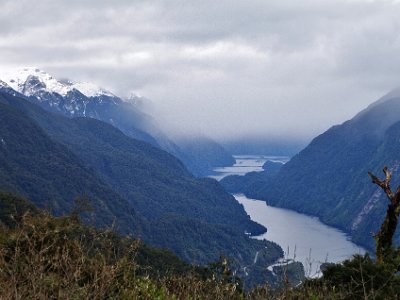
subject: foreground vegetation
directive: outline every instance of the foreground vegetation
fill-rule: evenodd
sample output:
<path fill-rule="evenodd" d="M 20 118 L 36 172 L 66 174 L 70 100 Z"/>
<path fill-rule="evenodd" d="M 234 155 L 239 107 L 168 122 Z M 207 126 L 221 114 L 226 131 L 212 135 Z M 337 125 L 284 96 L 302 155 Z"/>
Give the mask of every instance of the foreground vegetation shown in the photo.
<path fill-rule="evenodd" d="M 145 243 L 157 247 L 170 249 L 182 259 L 191 263 L 206 264 L 218 259 L 220 253 L 229 254 L 239 266 L 251 266 L 257 251 L 263 251 L 266 262 L 274 262 L 283 256 L 283 251 L 277 244 L 249 238 L 244 232 L 248 232 L 257 235 L 265 232 L 266 228 L 250 220 L 243 207 L 214 180 L 205 178 L 199 179 L 192 176 L 185 168 L 182 163 L 171 155 L 146 143 L 130 138 L 112 126 L 91 118 L 68 118 L 48 112 L 22 98 L 0 92 L 0 190 L 5 190 L 26 196 L 37 207 L 50 209 L 54 215 L 62 215 L 70 212 L 73 207 L 73 199 L 77 196 L 86 195 L 90 198 L 94 211 L 83 216 L 84 221 L 95 221 L 96 227 L 109 227 L 115 222 L 115 227 L 119 233 L 139 236 Z M 252 274 L 252 269 L 247 268 L 247 272 Z"/>
<path fill-rule="evenodd" d="M 207 267 L 198 267 L 187 264 L 169 251 L 151 248 L 136 240 L 115 234 L 112 230 L 102 231 L 81 224 L 77 212 L 73 212 L 71 216 L 54 217 L 47 213 L 40 211 L 24 200 L 10 194 L 0 193 L 1 224 L 0 231 L 0 283 L 1 299 L 146 299 L 178 297 L 183 299 L 190 295 L 198 295 L 217 292 L 221 295 L 227 296 L 235 292 L 239 284 L 235 282 L 220 285 L 224 281 L 228 282 L 230 278 L 223 268 L 224 264 L 214 264 Z M 217 276 L 212 274 L 222 274 Z"/>
<path fill-rule="evenodd" d="M 368 256 L 357 256 L 341 264 L 331 264 L 324 267 L 322 278 L 306 281 L 298 287 L 291 286 L 285 272 L 282 272 L 281 285 L 273 288 L 267 285 L 257 287 L 249 291 L 244 291 L 240 280 L 231 273 L 227 259 L 222 259 L 205 267 L 188 265 L 169 251 L 151 248 L 136 240 L 118 235 L 111 230 L 100 230 L 80 224 L 78 209 L 69 216 L 55 217 L 37 209 L 28 202 L 11 194 L 0 193 L 0 299 L 397 299 L 400 294 L 400 280 L 396 274 L 398 263 L 394 258 L 378 264 Z"/>

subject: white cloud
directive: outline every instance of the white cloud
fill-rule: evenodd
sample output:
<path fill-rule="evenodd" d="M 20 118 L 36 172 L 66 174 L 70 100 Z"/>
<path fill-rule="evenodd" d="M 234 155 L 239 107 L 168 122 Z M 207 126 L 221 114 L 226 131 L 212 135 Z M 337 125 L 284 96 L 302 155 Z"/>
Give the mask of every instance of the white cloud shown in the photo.
<path fill-rule="evenodd" d="M 309 138 L 337 122 L 344 121 L 382 94 L 399 85 L 400 71 L 400 1 L 331 0 L 209 1 L 89 1 L 25 0 L 15 1 L 3 0 L 0 12 L 0 67 L 36 65 L 58 76 L 94 82 L 123 95 L 129 95 L 132 90 L 152 99 L 158 109 L 159 118 L 165 119 L 165 128 L 173 129 L 200 130 L 217 138 L 227 138 L 238 135 L 257 134 L 266 136 L 287 135 Z"/>

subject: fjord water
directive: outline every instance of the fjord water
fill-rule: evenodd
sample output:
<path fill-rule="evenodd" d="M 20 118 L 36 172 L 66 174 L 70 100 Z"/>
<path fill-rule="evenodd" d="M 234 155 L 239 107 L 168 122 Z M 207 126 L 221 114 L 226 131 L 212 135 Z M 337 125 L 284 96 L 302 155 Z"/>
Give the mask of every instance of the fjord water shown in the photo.
<path fill-rule="evenodd" d="M 213 174 L 208 177 L 210 177 L 219 180 L 229 175 L 244 175 L 250 172 L 258 172 L 263 171 L 262 165 L 268 160 L 276 162 L 280 162 L 285 163 L 290 159 L 285 156 L 272 156 L 250 155 L 234 155 L 236 162 L 233 166 L 227 167 L 215 168 Z"/>
<path fill-rule="evenodd" d="M 320 222 L 318 218 L 309 216 L 290 210 L 268 206 L 266 202 L 248 198 L 241 194 L 235 194 L 235 198 L 242 204 L 252 220 L 261 224 L 267 228 L 268 232 L 255 238 L 266 239 L 275 242 L 280 245 L 285 252 L 286 258 L 302 262 L 305 268 L 306 274 L 311 277 L 317 275 L 321 263 L 328 262 L 339 262 L 351 257 L 353 254 L 366 252 L 365 250 L 350 241 L 348 236 L 343 232 L 335 228 L 326 225 Z M 235 166 L 226 168 L 221 168 L 215 169 L 219 173 L 213 178 L 222 178 L 226 176 L 236 174 L 243 175 L 248 172 L 262 170 L 262 166 L 268 159 L 285 162 L 289 159 L 284 157 L 258 156 L 235 156 L 236 160 Z"/>

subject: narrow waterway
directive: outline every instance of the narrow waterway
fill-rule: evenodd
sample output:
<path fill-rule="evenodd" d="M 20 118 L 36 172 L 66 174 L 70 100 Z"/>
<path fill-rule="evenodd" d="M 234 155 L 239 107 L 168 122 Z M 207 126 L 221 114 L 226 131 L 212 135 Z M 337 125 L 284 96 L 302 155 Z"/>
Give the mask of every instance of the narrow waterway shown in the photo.
<path fill-rule="evenodd" d="M 317 276 L 321 263 L 328 262 L 339 262 L 351 257 L 353 254 L 366 252 L 363 248 L 358 246 L 350 241 L 349 237 L 343 232 L 335 228 L 326 225 L 320 222 L 317 218 L 295 212 L 290 210 L 268 206 L 266 202 L 248 198 L 241 194 L 235 195 L 235 197 L 244 207 L 251 219 L 265 226 L 268 231 L 264 234 L 254 238 L 271 240 L 280 245 L 285 252 L 286 258 L 302 262 L 305 268 L 306 275 L 310 277 Z M 216 169 L 213 177 L 218 179 L 230 175 L 243 175 L 248 172 L 255 171 L 262 171 L 262 165 L 269 159 L 276 161 L 286 162 L 288 159 L 284 157 L 252 156 L 236 156 L 237 163 L 232 167 Z"/>
<path fill-rule="evenodd" d="M 273 156 L 251 155 L 234 155 L 236 162 L 233 166 L 228 167 L 216 168 L 213 170 L 213 174 L 208 177 L 215 178 L 216 180 L 220 180 L 224 177 L 231 175 L 244 175 L 250 172 L 258 172 L 263 171 L 262 165 L 268 160 L 276 162 L 280 162 L 285 163 L 290 159 L 285 156 Z"/>

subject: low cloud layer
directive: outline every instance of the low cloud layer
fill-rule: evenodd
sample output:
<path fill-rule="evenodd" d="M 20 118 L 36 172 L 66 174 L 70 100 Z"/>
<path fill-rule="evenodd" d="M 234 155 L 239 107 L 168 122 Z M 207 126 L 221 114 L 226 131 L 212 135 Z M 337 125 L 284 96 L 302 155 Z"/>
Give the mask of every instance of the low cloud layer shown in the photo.
<path fill-rule="evenodd" d="M 346 120 L 383 94 L 400 85 L 400 1 L 333 0 L 213 1 L 83 1 L 27 0 L 15 1 L 2 0 L 0 15 L 0 67 L 37 66 L 57 77 L 90 81 L 109 89 L 122 96 L 127 96 L 133 92 L 151 99 L 157 117 L 167 130 L 181 133 L 202 132 L 218 139 L 227 139 L 249 135 L 271 137 L 287 136 L 308 139 L 335 124 Z"/>

